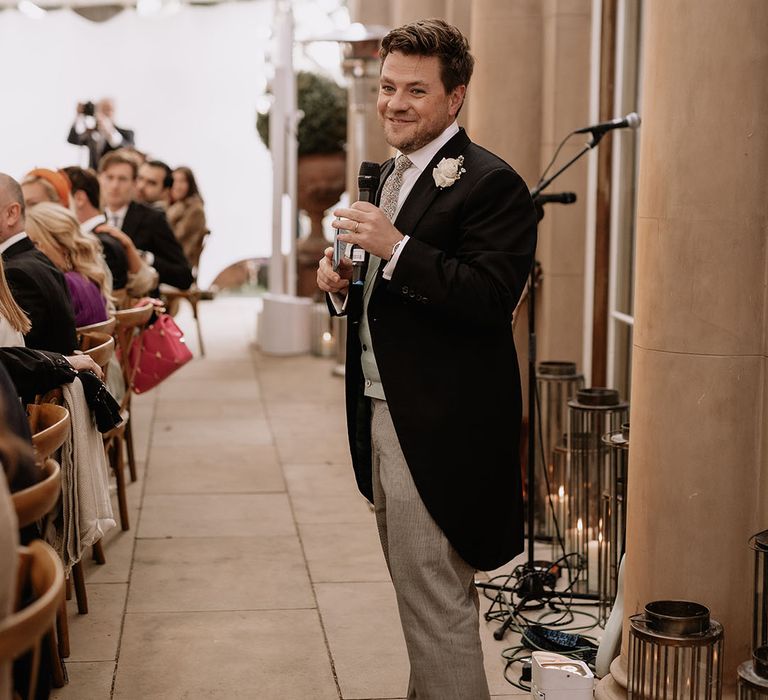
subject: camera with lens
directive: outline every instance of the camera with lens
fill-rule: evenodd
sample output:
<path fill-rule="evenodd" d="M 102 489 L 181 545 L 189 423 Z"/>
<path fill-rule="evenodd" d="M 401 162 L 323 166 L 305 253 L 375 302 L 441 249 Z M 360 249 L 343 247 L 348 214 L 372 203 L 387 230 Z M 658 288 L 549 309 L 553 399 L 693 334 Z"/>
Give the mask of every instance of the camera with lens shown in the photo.
<path fill-rule="evenodd" d="M 84 116 L 88 116 L 92 117 L 95 116 L 95 103 L 91 101 L 88 101 L 83 104 L 82 108 L 82 112 Z"/>

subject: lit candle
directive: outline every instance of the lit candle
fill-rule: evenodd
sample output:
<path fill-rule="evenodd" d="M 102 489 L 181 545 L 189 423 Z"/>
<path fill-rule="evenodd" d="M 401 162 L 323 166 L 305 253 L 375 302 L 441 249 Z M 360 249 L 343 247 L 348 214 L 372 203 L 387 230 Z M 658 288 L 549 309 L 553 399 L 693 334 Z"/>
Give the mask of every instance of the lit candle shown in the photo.
<path fill-rule="evenodd" d="M 587 572 L 588 578 L 588 588 L 589 592 L 598 592 L 598 579 L 599 545 L 597 540 L 589 540 L 587 548 L 587 560 L 588 568 Z"/>
<path fill-rule="evenodd" d="M 325 331 L 322 335 L 321 342 L 321 357 L 331 357 L 334 353 L 334 340 L 332 335 L 329 331 Z"/>

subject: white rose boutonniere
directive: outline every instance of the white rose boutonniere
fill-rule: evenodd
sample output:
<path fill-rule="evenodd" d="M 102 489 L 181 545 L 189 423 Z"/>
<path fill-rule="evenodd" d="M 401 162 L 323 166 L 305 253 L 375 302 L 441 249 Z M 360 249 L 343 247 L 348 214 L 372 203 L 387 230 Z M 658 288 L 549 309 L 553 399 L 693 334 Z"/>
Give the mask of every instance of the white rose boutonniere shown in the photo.
<path fill-rule="evenodd" d="M 433 176 L 435 183 L 438 188 L 443 189 L 451 186 L 467 171 L 462 167 L 464 159 L 463 155 L 456 158 L 443 158 L 433 170 Z"/>

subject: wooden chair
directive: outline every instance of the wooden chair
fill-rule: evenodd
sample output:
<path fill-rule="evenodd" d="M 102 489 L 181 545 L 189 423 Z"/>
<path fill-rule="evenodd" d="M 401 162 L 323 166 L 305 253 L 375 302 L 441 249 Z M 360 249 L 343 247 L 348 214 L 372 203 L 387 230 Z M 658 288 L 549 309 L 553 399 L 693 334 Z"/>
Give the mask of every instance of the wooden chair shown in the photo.
<path fill-rule="evenodd" d="M 19 528 L 24 528 L 46 517 L 53 509 L 60 497 L 61 491 L 61 466 L 53 459 L 47 458 L 42 466 L 43 480 L 27 488 L 11 494 L 11 500 L 16 513 Z M 56 633 L 52 630 L 49 636 L 49 644 L 53 668 L 53 681 L 57 688 L 65 684 L 65 674 L 61 659 L 69 656 L 69 639 L 65 605 L 62 601 L 57 617 Z"/>
<path fill-rule="evenodd" d="M 132 391 L 132 374 L 129 362 L 130 350 L 142 330 L 151 318 L 155 307 L 151 302 L 139 307 L 116 312 L 115 316 L 116 322 L 115 336 L 120 353 L 120 364 L 125 382 L 126 389 L 120 408 L 123 421 L 120 425 L 104 434 L 105 447 L 110 465 L 115 473 L 121 526 L 124 531 L 129 529 L 129 520 L 124 469 L 124 452 L 127 451 L 130 474 L 133 482 L 137 478 L 131 426 L 130 407 Z"/>
<path fill-rule="evenodd" d="M 78 341 L 80 351 L 91 357 L 104 373 L 104 382 L 106 380 L 110 362 L 114 354 L 115 342 L 113 337 L 106 332 L 84 331 L 82 327 L 78 331 Z M 106 559 L 102 544 L 99 540 L 93 546 L 93 554 L 95 561 L 99 564 L 106 564 Z M 113 318 L 107 323 L 111 323 L 110 334 L 114 329 L 117 321 Z"/>
<path fill-rule="evenodd" d="M 213 299 L 215 295 L 212 291 L 198 289 L 197 284 L 197 266 L 207 238 L 211 234 L 208 230 L 199 241 L 195 249 L 190 252 L 190 262 L 192 266 L 194 282 L 188 290 L 181 290 L 165 285 L 160 285 L 160 295 L 172 309 L 178 301 L 184 299 L 190 304 L 193 313 L 201 356 L 205 358 L 205 353 L 198 312 L 198 305 L 200 301 Z"/>
<path fill-rule="evenodd" d="M 19 528 L 25 527 L 40 520 L 53 510 L 60 495 L 61 489 L 61 472 L 60 465 L 54 459 L 46 458 L 42 466 L 43 480 L 27 488 L 11 493 L 11 499 L 16 512 Z"/>
<path fill-rule="evenodd" d="M 27 406 L 28 419 L 37 461 L 45 471 L 52 454 L 60 448 L 66 440 L 70 430 L 70 417 L 66 408 L 55 403 L 40 403 Z M 67 658 L 69 654 L 69 639 L 65 605 L 63 601 L 58 619 L 58 644 L 60 657 Z M 73 571 L 73 578 L 76 584 L 79 612 L 87 612 L 87 600 L 81 567 L 78 574 Z M 59 687 L 64 684 L 65 675 L 59 657 L 52 654 L 54 662 L 54 683 Z M 42 497 L 42 490 L 52 498 L 54 496 L 47 491 L 52 481 L 50 473 L 44 481 L 34 485 L 32 489 L 41 489 L 37 495 Z M 59 471 L 59 477 L 55 480 L 58 487 L 56 497 L 51 504 L 52 508 L 61 491 L 60 466 L 54 461 Z M 61 400 L 61 390 L 48 393 L 47 397 L 50 401 Z M 50 509 L 42 512 L 39 517 L 43 517 Z M 16 493 L 12 497 L 15 501 Z M 23 523 L 19 517 L 21 527 Z"/>
<path fill-rule="evenodd" d="M 178 300 L 186 300 L 191 306 L 196 327 L 197 335 L 201 356 L 205 358 L 205 353 L 198 312 L 198 305 L 201 300 L 210 300 L 214 298 L 214 292 L 199 289 L 194 283 L 188 290 L 179 290 L 171 287 L 161 286 L 161 295 L 167 304 L 171 305 Z"/>
<path fill-rule="evenodd" d="M 36 540 L 27 547 L 19 548 L 19 570 L 17 580 L 17 608 L 16 612 L 0 621 L 0 661 L 11 662 L 31 650 L 33 654 L 30 672 L 28 700 L 35 698 L 40 658 L 41 642 L 45 636 L 53 634 L 54 624 L 59 609 L 63 600 L 64 576 L 62 564 L 53 549 L 42 541 Z M 35 599 L 23 609 L 18 609 L 18 602 L 28 585 Z M 59 687 L 64 684 L 64 679 L 60 679 Z"/>
<path fill-rule="evenodd" d="M 42 403 L 27 405 L 27 412 L 33 445 L 38 463 L 42 463 L 64 444 L 69 433 L 70 425 L 70 417 L 68 411 L 63 406 L 52 403 Z"/>
<path fill-rule="evenodd" d="M 92 358 L 97 365 L 105 372 L 114 353 L 115 345 L 115 341 L 111 334 L 105 332 L 98 332 L 94 331 L 82 332 L 78 329 L 78 338 L 79 350 Z"/>
<path fill-rule="evenodd" d="M 80 327 L 76 329 L 78 335 L 94 332 L 101 333 L 105 333 L 109 335 L 113 334 L 116 325 L 116 321 L 114 317 L 112 317 L 105 321 Z"/>

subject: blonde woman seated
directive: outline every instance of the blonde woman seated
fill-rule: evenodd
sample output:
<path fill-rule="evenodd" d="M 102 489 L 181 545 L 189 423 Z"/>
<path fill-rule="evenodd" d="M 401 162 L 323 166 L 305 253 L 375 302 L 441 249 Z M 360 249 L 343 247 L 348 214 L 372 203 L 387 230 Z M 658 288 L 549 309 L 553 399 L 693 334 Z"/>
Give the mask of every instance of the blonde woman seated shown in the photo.
<path fill-rule="evenodd" d="M 108 306 L 111 301 L 111 290 L 101 262 L 101 253 L 98 243 L 84 236 L 74 215 L 61 205 L 44 202 L 31 207 L 26 213 L 26 232 L 41 252 L 46 255 L 65 276 L 75 315 L 75 322 L 78 327 L 108 320 Z"/>

